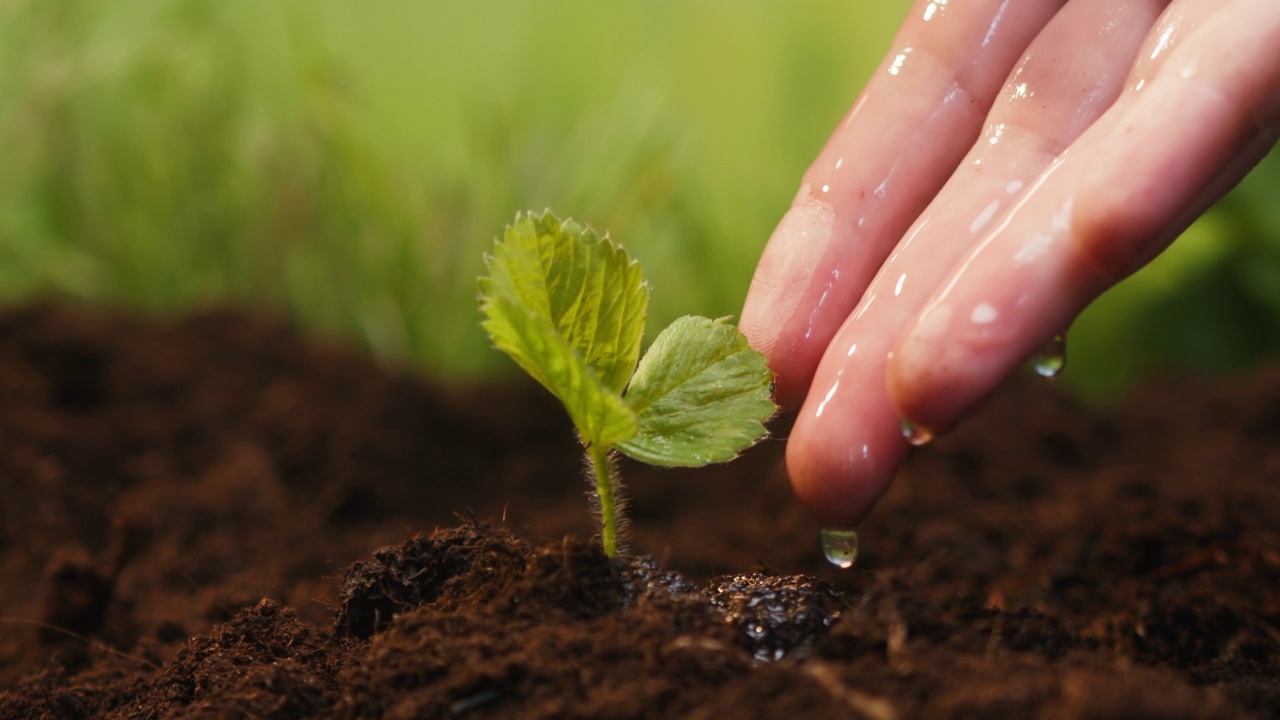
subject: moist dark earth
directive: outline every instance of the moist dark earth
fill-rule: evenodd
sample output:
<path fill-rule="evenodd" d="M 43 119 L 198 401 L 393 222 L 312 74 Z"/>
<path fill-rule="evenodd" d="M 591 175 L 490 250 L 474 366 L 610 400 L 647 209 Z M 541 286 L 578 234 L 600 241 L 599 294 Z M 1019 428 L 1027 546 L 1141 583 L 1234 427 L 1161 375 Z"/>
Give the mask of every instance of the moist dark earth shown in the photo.
<path fill-rule="evenodd" d="M 1021 377 L 1009 383 L 964 428 L 913 453 L 892 490 L 860 528 L 864 550 L 854 569 L 841 572 L 822 559 L 816 526 L 788 494 L 780 440 L 768 440 L 734 463 L 693 471 L 622 467 L 630 493 L 630 552 L 623 560 L 606 560 L 596 546 L 578 447 L 556 401 L 520 380 L 477 387 L 448 386 L 242 311 L 213 310 L 162 323 L 54 302 L 0 309 L 0 718 L 1134 718 L 1280 717 L 1280 364 L 1265 364 L 1238 378 L 1155 377 L 1110 409 L 1085 408 L 1051 383 Z"/>

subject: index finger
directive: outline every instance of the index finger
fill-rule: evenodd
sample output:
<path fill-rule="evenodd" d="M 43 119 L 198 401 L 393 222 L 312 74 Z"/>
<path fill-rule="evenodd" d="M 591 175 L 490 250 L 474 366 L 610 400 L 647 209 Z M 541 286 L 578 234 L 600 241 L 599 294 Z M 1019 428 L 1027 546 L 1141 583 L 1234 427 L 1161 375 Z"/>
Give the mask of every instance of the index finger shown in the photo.
<path fill-rule="evenodd" d="M 974 142 L 999 89 L 1027 45 L 1064 4 L 1064 0 L 980 0 L 951 6 L 944 0 L 918 0 L 879 69 L 805 175 L 801 189 L 767 245 L 749 290 L 740 325 L 754 347 L 765 353 L 778 379 L 778 402 L 793 410 L 805 396 L 821 355 L 896 242 L 942 186 Z"/>

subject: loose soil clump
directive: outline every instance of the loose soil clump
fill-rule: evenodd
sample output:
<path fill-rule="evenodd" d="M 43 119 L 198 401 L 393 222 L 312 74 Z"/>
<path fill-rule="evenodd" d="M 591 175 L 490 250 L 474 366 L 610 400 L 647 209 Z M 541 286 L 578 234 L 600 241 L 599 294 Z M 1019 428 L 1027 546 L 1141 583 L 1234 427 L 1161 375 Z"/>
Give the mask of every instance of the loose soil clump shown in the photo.
<path fill-rule="evenodd" d="M 817 528 L 788 495 L 779 440 L 767 441 L 738 462 L 691 472 L 628 465 L 632 555 L 611 561 L 597 547 L 573 434 L 554 400 L 527 383 L 448 388 L 268 320 L 215 310 L 165 324 L 58 304 L 0 309 L 0 718 L 333 718 L 860 717 L 1203 718 L 1280 717 L 1280 364 L 1234 380 L 1158 377 L 1112 411 L 1083 408 L 1049 383 L 1013 380 L 963 429 L 913 454 L 894 487 L 860 529 L 864 550 L 853 571 L 838 571 L 822 560 Z"/>

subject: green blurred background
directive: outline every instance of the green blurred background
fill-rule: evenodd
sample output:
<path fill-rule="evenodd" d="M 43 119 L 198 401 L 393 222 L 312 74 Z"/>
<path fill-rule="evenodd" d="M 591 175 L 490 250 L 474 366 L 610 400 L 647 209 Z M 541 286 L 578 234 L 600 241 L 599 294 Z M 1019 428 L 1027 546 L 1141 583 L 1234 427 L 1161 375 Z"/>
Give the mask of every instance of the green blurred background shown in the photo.
<path fill-rule="evenodd" d="M 492 239 L 518 210 L 550 208 L 608 231 L 643 261 L 654 290 L 650 332 L 681 314 L 737 314 L 760 249 L 795 192 L 801 174 L 877 64 L 910 3 L 737 0 L 712 2 L 545 0 L 410 1 L 0 0 L 0 303 L 51 294 L 164 314 L 229 300 L 282 313 L 319 332 L 344 334 L 380 356 L 411 361 L 432 374 L 473 378 L 508 366 L 478 331 L 475 280 Z M 1153 265 L 1102 299 L 1071 331 L 1069 381 L 1101 397 L 1162 363 L 1229 371 L 1280 345 L 1280 168 L 1274 157 Z"/>

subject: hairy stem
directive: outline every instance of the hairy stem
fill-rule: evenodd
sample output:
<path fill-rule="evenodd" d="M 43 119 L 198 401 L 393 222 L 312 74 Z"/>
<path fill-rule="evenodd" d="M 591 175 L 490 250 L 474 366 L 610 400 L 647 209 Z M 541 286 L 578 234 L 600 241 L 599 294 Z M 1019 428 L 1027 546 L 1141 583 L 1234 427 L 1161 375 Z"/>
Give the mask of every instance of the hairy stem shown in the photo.
<path fill-rule="evenodd" d="M 617 501 L 615 493 L 616 478 L 611 457 L 612 448 L 596 444 L 587 447 L 587 453 L 592 470 L 599 507 L 602 529 L 602 546 L 607 557 L 616 557 L 618 550 L 619 524 Z"/>

